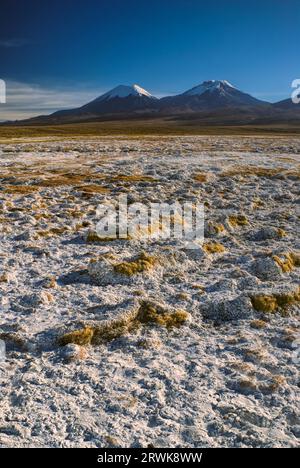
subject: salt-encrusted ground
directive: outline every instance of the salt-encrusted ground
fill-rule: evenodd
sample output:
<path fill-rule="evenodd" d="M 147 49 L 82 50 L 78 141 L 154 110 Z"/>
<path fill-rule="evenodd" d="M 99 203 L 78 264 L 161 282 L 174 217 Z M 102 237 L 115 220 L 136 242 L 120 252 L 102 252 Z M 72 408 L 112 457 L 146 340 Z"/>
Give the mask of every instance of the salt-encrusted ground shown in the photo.
<path fill-rule="evenodd" d="M 299 337 L 299 166 L 300 140 L 295 138 L 215 137 L 176 137 L 170 138 L 69 140 L 2 144 L 0 148 L 0 337 L 7 345 L 6 361 L 0 364 L 1 394 L 0 447 L 102 447 L 113 446 L 148 447 L 296 447 L 300 436 L 298 355 Z M 204 201 L 206 208 L 206 244 L 197 251 L 184 250 L 172 240 L 142 244 L 135 240 L 87 242 L 87 232 L 93 232 L 97 204 L 126 192 L 132 202 Z M 186 311 L 186 322 L 177 327 L 140 321 L 137 327 L 123 326 L 119 337 L 83 346 L 71 344 L 62 346 L 61 335 L 76 330 L 97 330 L 105 317 L 136 317 L 141 303 L 167 314 Z M 143 250 L 154 261 L 146 271 L 129 276 L 115 273 L 114 266 L 140 255 Z M 91 276 L 96 261 L 101 272 L 101 279 Z"/>

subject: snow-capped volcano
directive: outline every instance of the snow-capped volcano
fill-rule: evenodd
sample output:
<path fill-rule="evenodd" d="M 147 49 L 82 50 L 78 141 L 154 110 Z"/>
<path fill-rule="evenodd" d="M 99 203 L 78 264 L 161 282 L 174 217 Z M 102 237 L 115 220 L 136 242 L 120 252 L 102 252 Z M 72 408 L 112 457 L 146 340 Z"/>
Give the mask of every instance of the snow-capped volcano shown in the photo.
<path fill-rule="evenodd" d="M 82 111 L 98 115 L 102 114 L 134 112 L 139 110 L 143 110 L 153 106 L 157 98 L 153 96 L 147 91 L 135 83 L 134 85 L 120 85 L 112 89 L 81 108 Z"/>
<path fill-rule="evenodd" d="M 232 84 L 225 80 L 208 80 L 210 81 L 205 81 L 201 84 L 183 93 L 185 95 L 190 95 L 188 96 L 196 95 L 200 95 L 208 91 L 211 92 L 217 91 L 222 92 L 226 92 L 226 88 L 231 88 L 236 89 Z"/>
<path fill-rule="evenodd" d="M 147 97 L 153 99 L 157 99 L 157 98 L 153 96 L 147 91 L 138 85 L 136 84 L 130 86 L 124 85 L 120 85 L 107 92 L 98 98 L 97 100 L 103 100 L 115 98 L 124 98 L 130 96 Z"/>
<path fill-rule="evenodd" d="M 112 89 L 83 106 L 79 108 L 57 112 L 52 115 L 55 119 L 62 120 L 85 120 L 96 119 L 102 116 L 106 118 L 109 116 L 119 116 L 123 118 L 128 115 L 132 115 L 136 114 L 152 112 L 156 107 L 157 98 L 135 83 L 134 85 L 120 85 Z"/>
<path fill-rule="evenodd" d="M 265 105 L 265 103 L 239 90 L 226 80 L 208 80 L 178 95 L 164 98 L 160 100 L 160 108 L 169 112 L 197 112 L 210 110 L 220 108 L 226 108 L 253 107 Z"/>

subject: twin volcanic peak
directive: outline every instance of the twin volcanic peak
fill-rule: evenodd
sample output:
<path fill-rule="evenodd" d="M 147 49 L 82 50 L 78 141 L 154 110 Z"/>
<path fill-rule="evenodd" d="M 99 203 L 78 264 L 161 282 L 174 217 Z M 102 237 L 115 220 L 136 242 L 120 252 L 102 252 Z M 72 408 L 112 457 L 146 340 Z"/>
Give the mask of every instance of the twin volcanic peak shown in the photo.
<path fill-rule="evenodd" d="M 158 99 L 149 92 L 137 84 L 129 85 L 120 85 L 105 93 L 88 103 L 78 108 L 60 111 L 48 116 L 42 116 L 30 119 L 30 123 L 58 123 L 100 120 L 109 120 L 148 116 L 154 117 L 191 115 L 206 119 L 223 120 L 233 116 L 237 120 L 255 121 L 255 119 L 274 119 L 291 118 L 285 108 L 290 109 L 284 102 L 282 106 L 265 102 L 255 98 L 249 94 L 242 92 L 226 80 L 208 80 L 178 95 L 169 96 Z M 293 115 L 300 110 L 300 105 L 298 109 L 292 109 Z M 297 118 L 300 118 L 300 113 Z"/>
<path fill-rule="evenodd" d="M 106 118 L 110 117 L 117 118 L 119 115 L 124 117 L 134 115 L 148 114 L 153 116 L 168 115 L 176 113 L 191 113 L 204 111 L 212 109 L 221 108 L 251 106 L 256 106 L 264 103 L 240 91 L 227 81 L 212 80 L 210 81 L 205 81 L 201 84 L 181 94 L 158 99 L 146 90 L 137 84 L 131 85 L 120 85 L 105 93 L 99 97 L 79 108 L 56 112 L 49 117 L 58 121 L 73 120 L 77 119 L 82 120 L 92 119 L 103 116 Z"/>

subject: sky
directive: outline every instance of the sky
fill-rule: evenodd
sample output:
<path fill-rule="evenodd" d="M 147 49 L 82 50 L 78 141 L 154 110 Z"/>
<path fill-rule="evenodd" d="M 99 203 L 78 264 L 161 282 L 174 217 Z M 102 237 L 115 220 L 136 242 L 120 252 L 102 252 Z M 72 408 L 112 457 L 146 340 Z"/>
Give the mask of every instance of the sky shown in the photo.
<path fill-rule="evenodd" d="M 153 0 L 149 1 L 123 0 L 1 0 L 0 13 L 0 79 L 5 80 L 7 89 L 6 104 L 0 104 L 0 120 L 17 119 L 54 112 L 59 109 L 76 107 L 85 103 L 120 84 L 138 84 L 158 97 L 181 93 L 205 80 L 214 79 L 226 79 L 241 90 L 268 101 L 273 102 L 288 98 L 291 93 L 291 82 L 300 77 L 299 45 L 300 41 L 300 0 L 213 0 Z"/>

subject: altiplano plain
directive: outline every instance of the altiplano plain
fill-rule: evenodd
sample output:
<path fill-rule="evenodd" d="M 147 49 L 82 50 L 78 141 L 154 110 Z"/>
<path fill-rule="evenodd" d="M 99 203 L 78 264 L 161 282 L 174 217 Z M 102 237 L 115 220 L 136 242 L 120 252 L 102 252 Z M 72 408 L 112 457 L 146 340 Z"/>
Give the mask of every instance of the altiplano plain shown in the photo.
<path fill-rule="evenodd" d="M 0 363 L 1 412 L 0 417 L 0 447 L 292 447 L 299 445 L 300 248 L 299 231 L 300 205 L 299 189 L 300 167 L 300 139 L 296 137 L 232 136 L 182 136 L 128 138 L 124 136 L 70 139 L 43 138 L 0 143 L 0 339 L 6 344 L 6 360 Z M 196 250 L 186 249 L 175 239 L 107 239 L 101 242 L 95 234 L 97 205 L 116 199 L 120 193 L 127 193 L 130 203 L 190 201 L 205 205 L 205 240 Z"/>

